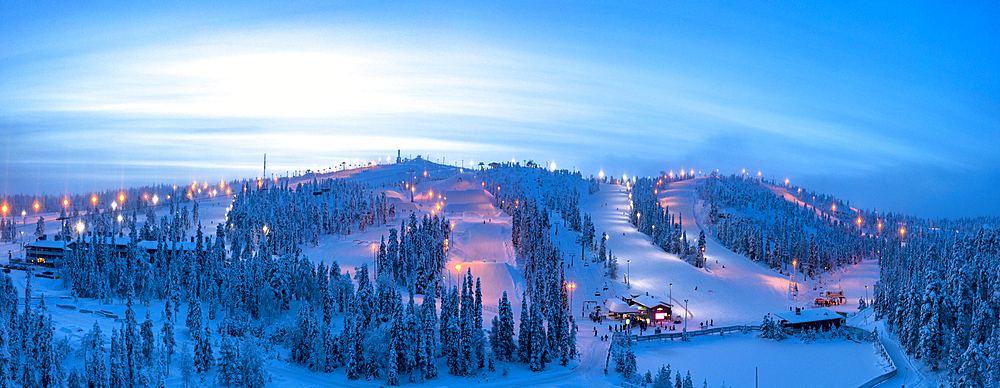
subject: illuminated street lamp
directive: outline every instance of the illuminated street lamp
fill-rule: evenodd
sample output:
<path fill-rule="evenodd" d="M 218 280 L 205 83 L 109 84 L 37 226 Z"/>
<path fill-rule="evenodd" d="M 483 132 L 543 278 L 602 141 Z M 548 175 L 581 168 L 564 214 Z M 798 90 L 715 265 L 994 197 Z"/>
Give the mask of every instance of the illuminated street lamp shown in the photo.
<path fill-rule="evenodd" d="M 2 207 L 2 212 L 3 216 L 7 216 L 6 215 L 9 209 L 7 204 L 3 204 Z"/>
<path fill-rule="evenodd" d="M 63 201 L 63 205 L 64 207 L 68 207 L 69 205 L 69 201 L 68 199 L 64 199 Z"/>
<path fill-rule="evenodd" d="M 567 284 L 567 287 L 570 291 L 570 307 L 569 305 L 570 311 L 570 315 L 572 315 L 573 295 L 576 287 L 575 283 L 571 283 Z"/>
<path fill-rule="evenodd" d="M 36 201 L 33 205 L 34 210 L 37 212 L 40 208 L 40 204 L 37 202 Z"/>
<path fill-rule="evenodd" d="M 376 244 L 372 243 L 371 247 L 373 254 L 373 269 L 375 279 L 377 279 L 379 270 L 377 264 L 376 266 L 377 260 L 377 248 Z"/>
<path fill-rule="evenodd" d="M 157 204 L 159 199 L 157 195 L 155 193 L 152 198 L 152 199 L 154 206 Z"/>

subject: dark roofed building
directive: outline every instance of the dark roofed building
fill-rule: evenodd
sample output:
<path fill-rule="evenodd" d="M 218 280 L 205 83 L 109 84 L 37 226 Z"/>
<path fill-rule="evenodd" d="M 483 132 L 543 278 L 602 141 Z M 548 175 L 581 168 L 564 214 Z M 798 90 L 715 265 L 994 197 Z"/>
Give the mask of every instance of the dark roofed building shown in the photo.
<path fill-rule="evenodd" d="M 25 246 L 25 261 L 39 265 L 53 267 L 55 263 L 64 258 L 71 250 L 66 241 L 56 240 L 40 239 Z"/>
<path fill-rule="evenodd" d="M 823 308 L 815 309 L 797 309 L 793 311 L 774 314 L 778 317 L 778 323 L 783 327 L 793 330 L 811 329 L 822 330 L 829 330 L 840 326 L 845 321 L 845 317 L 836 312 Z"/>

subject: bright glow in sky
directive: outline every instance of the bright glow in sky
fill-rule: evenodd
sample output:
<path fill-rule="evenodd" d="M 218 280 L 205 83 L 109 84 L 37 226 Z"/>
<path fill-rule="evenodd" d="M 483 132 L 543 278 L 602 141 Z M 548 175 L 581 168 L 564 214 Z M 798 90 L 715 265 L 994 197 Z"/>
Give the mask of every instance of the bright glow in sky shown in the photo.
<path fill-rule="evenodd" d="M 114 2 L 79 4 L 14 1 L 0 5 L 0 146 L 4 193 L 62 193 L 131 185 L 256 176 L 265 151 L 276 172 L 328 167 L 359 158 L 422 154 L 448 162 L 532 159 L 541 164 L 596 173 L 646 175 L 683 168 L 734 173 L 746 168 L 848 199 L 855 205 L 927 216 L 1000 215 L 1000 81 L 1000 10 L 996 1 L 977 4 L 839 2 L 834 4 L 758 4 L 630 2 L 610 6 L 602 3 L 504 3 L 487 5 L 438 2 L 315 5 L 308 2 L 254 3 L 237 6 L 210 2 L 138 4 Z"/>

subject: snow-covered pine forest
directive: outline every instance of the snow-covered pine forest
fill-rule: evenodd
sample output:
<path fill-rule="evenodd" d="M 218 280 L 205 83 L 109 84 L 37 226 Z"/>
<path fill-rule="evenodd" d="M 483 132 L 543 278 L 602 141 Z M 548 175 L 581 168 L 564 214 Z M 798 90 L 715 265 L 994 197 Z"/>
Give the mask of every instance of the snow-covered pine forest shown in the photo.
<path fill-rule="evenodd" d="M 831 198 L 795 188 L 789 188 L 788 192 L 794 196 L 795 202 L 776 194 L 769 185 L 759 179 L 735 175 L 727 176 L 712 175 L 698 186 L 698 193 L 708 211 L 704 218 L 705 225 L 715 239 L 731 250 L 774 269 L 789 272 L 794 269 L 807 279 L 816 277 L 821 273 L 865 260 L 875 259 L 888 243 L 886 239 L 879 236 L 883 229 L 886 234 L 891 234 L 889 227 L 895 224 L 895 217 L 854 209 Z M 791 265 L 793 260 L 797 260 L 796 266 Z"/>
<path fill-rule="evenodd" d="M 30 267 L 22 283 L 13 272 L 0 277 L 0 387 L 161 387 L 172 381 L 185 385 L 262 386 L 275 382 L 269 369 L 283 363 L 318 375 L 390 385 L 418 383 L 444 375 L 472 379 L 507 375 L 513 364 L 530 373 L 575 368 L 589 353 L 588 373 L 605 364 L 624 381 L 655 386 L 694 386 L 693 379 L 663 363 L 640 370 L 639 364 L 649 365 L 631 337 L 616 331 L 609 342 L 596 335 L 606 327 L 588 322 L 587 349 L 579 348 L 580 323 L 571 315 L 571 287 L 596 274 L 589 286 L 613 291 L 623 271 L 604 231 L 612 214 L 645 237 L 646 245 L 692 265 L 675 274 L 652 274 L 656 282 L 696 280 L 718 253 L 702 250 L 711 240 L 769 272 L 785 274 L 794 267 L 805 281 L 863 262 L 880 262 L 881 275 L 873 294 L 875 312 L 899 338 L 901 347 L 930 367 L 942 369 L 952 387 L 996 387 L 998 383 L 997 280 L 997 218 L 931 220 L 852 208 L 844 201 L 796 187 L 740 176 L 662 176 L 621 180 L 585 178 L 578 173 L 498 162 L 488 169 L 461 173 L 450 170 L 387 170 L 381 178 L 364 180 L 313 178 L 221 182 L 218 186 L 151 186 L 60 198 L 19 199 L 21 206 L 59 209 L 58 216 L 4 218 L 0 230 L 8 242 L 26 228 L 79 246 L 50 272 Z M 469 234 L 455 234 L 458 225 L 508 223 L 503 241 L 510 246 L 519 281 L 501 292 L 478 276 L 479 264 L 449 267 L 450 249 L 459 249 Z M 114 321 L 95 322 L 77 335 L 60 335 L 53 305 L 32 284 L 48 280 L 72 292 L 67 298 L 98 306 L 124 306 L 123 312 L 93 312 Z M 476 191 L 500 212 L 450 218 L 448 195 L 467 196 Z M 372 255 L 346 269 L 325 250 L 332 246 L 358 246 Z M 682 195 L 699 199 L 692 207 L 664 193 L 690 186 Z M 451 191 L 419 192 L 446 180 Z M 628 253 L 636 272 L 635 247 L 616 245 Z M 228 199 L 207 205 L 205 194 L 221 195 Z M 594 204 L 612 199 L 622 194 L 625 205 Z M 216 209 L 212 221 L 205 217 L 206 205 Z M 573 268 L 595 263 L 600 269 Z M 329 263 L 309 257 L 320 253 Z"/>
<path fill-rule="evenodd" d="M 698 193 L 707 211 L 705 222 L 715 239 L 733 251 L 772 268 L 789 271 L 793 260 L 797 259 L 800 274 L 809 279 L 835 268 L 854 264 L 864 260 L 877 260 L 880 264 L 880 280 L 875 284 L 873 305 L 879 319 L 886 319 L 889 328 L 897 334 L 904 349 L 932 369 L 947 368 L 947 380 L 951 387 L 1000 387 L 1000 320 L 1000 237 L 997 232 L 1000 219 L 993 217 L 951 220 L 943 219 L 930 220 L 898 214 L 851 208 L 849 204 L 829 196 L 794 187 L 784 187 L 755 178 L 738 175 L 724 176 L 712 175 L 698 185 Z"/>
<path fill-rule="evenodd" d="M 892 248 L 883 252 L 880 280 L 875 287 L 874 309 L 878 317 L 886 320 L 890 328 L 899 335 L 900 344 L 911 354 L 933 369 L 946 369 L 949 387 L 1000 387 L 1000 275 L 1000 236 L 996 228 L 1000 221 L 995 218 L 980 218 L 951 221 L 943 220 L 924 220 L 906 217 L 906 237 L 892 239 Z"/>

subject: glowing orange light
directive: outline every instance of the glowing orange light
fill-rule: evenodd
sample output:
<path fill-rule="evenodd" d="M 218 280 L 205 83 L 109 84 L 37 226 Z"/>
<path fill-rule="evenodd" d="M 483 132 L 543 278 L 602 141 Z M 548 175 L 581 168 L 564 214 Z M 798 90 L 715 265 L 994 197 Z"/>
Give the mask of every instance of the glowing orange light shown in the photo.
<path fill-rule="evenodd" d="M 785 183 L 786 186 L 790 185 L 789 184 L 789 180 L 790 179 L 786 178 Z"/>
<path fill-rule="evenodd" d="M 36 201 L 33 205 L 33 206 L 36 211 L 40 208 L 40 204 L 37 202 Z"/>
<path fill-rule="evenodd" d="M 92 202 L 92 203 L 96 204 L 98 199 L 97 198 L 96 196 L 92 196 L 91 200 Z"/>
<path fill-rule="evenodd" d="M 906 232 L 905 227 L 903 228 L 901 228 L 900 231 L 901 236 L 905 235 Z"/>
<path fill-rule="evenodd" d="M 376 244 L 372 244 L 371 247 L 372 250 L 375 251 L 377 250 L 377 248 Z"/>
<path fill-rule="evenodd" d="M 149 193 L 144 193 L 143 198 L 144 200 L 148 200 L 149 199 L 148 194 Z"/>
<path fill-rule="evenodd" d="M 859 217 L 856 221 L 859 226 L 861 225 L 862 221 L 863 220 Z"/>
<path fill-rule="evenodd" d="M 834 211 L 835 213 L 836 209 L 836 205 L 834 203 L 831 208 L 833 212 Z"/>
<path fill-rule="evenodd" d="M 792 261 L 793 266 L 796 266 L 797 264 L 797 260 L 793 260 L 793 263 Z"/>
<path fill-rule="evenodd" d="M 225 182 L 220 182 L 220 189 L 224 189 L 225 187 Z"/>
<path fill-rule="evenodd" d="M 2 207 L 2 213 L 5 214 L 7 213 L 9 209 L 7 205 L 5 204 L 3 204 Z"/>
<path fill-rule="evenodd" d="M 63 205 L 66 206 L 70 205 L 69 204 L 69 203 L 68 199 L 64 199 L 63 201 Z"/>
<path fill-rule="evenodd" d="M 461 264 L 459 264 L 455 266 L 456 270 L 460 271 L 461 269 Z"/>
<path fill-rule="evenodd" d="M 576 287 L 577 286 L 573 283 L 569 283 L 568 285 L 567 283 L 567 288 L 571 289 L 575 289 Z"/>
<path fill-rule="evenodd" d="M 257 183 L 258 188 L 261 188 L 263 183 L 262 180 L 258 180 Z"/>
<path fill-rule="evenodd" d="M 879 229 L 881 229 L 883 225 L 882 224 L 880 221 L 877 226 L 878 226 Z"/>
<path fill-rule="evenodd" d="M 119 195 L 119 202 L 124 203 L 125 199 L 125 195 L 123 193 Z"/>

